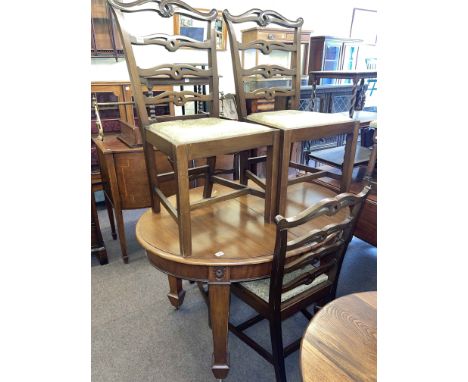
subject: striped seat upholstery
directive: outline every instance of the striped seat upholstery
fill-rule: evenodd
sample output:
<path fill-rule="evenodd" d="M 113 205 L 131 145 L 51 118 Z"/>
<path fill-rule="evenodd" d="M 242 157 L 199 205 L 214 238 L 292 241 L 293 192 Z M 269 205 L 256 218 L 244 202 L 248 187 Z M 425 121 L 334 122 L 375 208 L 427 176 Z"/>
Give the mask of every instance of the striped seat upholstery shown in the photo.
<path fill-rule="evenodd" d="M 265 279 L 257 280 L 245 282 L 242 282 L 241 285 L 268 303 L 269 301 L 270 277 Z M 322 283 L 328 280 L 327 274 L 322 274 L 315 278 L 311 284 L 303 284 L 297 287 L 282 294 L 281 299 L 281 303 L 297 295 Z M 303 268 L 286 274 L 284 275 L 283 282 L 285 284 L 299 276 L 303 273 L 313 271 L 314 267 L 312 265 L 308 265 Z"/>

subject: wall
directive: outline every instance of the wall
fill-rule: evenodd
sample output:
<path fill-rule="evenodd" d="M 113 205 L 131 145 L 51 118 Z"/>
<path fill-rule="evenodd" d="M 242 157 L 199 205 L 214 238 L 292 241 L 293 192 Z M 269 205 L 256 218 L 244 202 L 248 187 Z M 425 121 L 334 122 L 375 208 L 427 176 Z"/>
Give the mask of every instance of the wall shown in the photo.
<path fill-rule="evenodd" d="M 189 0 L 189 4 L 197 8 L 211 8 L 216 7 L 219 11 L 228 8 L 232 14 L 240 14 L 253 7 L 263 9 L 272 9 L 291 19 L 304 18 L 303 30 L 312 30 L 312 35 L 333 35 L 343 37 L 349 36 L 353 8 L 377 9 L 377 0 L 349 0 L 305 1 L 293 0 L 289 1 L 267 0 L 257 0 L 253 3 L 244 1 L 220 0 Z M 117 62 L 113 59 L 91 59 L 90 81 L 128 81 L 129 78 L 124 58 Z M 220 90 L 226 93 L 234 91 L 234 83 L 228 42 L 227 51 L 219 51 L 217 56 L 220 79 Z M 191 62 L 205 62 L 203 52 L 193 52 L 189 55 L 187 50 L 179 50 L 176 57 L 162 48 L 158 53 L 158 63 Z M 172 19 L 166 20 L 158 17 L 158 32 L 173 34 L 173 29 Z M 149 23 L 140 22 L 134 26 L 144 29 Z"/>

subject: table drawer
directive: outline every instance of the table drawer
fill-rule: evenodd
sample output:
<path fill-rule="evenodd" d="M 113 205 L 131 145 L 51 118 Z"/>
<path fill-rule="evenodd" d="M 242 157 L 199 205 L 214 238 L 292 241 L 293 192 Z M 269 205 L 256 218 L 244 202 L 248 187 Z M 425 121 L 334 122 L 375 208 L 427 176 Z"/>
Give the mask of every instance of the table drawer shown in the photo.
<path fill-rule="evenodd" d="M 269 32 L 258 32 L 258 39 L 261 40 L 280 41 L 284 41 L 287 39 L 287 35 L 289 35 L 285 32 L 281 32 L 271 31 Z"/>

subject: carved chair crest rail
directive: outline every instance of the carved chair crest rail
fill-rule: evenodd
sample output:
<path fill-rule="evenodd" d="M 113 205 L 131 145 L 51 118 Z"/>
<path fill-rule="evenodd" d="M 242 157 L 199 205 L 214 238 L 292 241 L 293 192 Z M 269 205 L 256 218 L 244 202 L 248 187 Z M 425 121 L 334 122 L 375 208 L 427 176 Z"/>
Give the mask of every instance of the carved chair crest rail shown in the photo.
<path fill-rule="evenodd" d="M 180 249 L 183 256 L 190 256 L 192 251 L 191 232 L 191 211 L 214 203 L 248 194 L 257 196 L 265 199 L 265 221 L 271 221 L 275 215 L 276 187 L 275 178 L 271 175 L 276 172 L 276 163 L 279 135 L 275 130 L 261 125 L 223 119 L 220 118 L 218 69 L 217 65 L 215 24 L 217 13 L 215 9 L 205 12 L 197 10 L 180 0 L 141 0 L 125 3 L 114 0 L 108 0 L 116 19 L 119 32 L 124 46 L 125 56 L 141 126 L 141 133 L 150 182 L 153 212 L 159 213 L 161 203 L 178 223 L 180 242 Z M 223 179 L 217 176 L 216 155 L 245 152 L 266 145 L 268 153 L 266 181 L 261 189 Z M 170 35 L 158 32 L 142 35 L 131 32 L 126 18 L 143 12 L 150 16 L 170 18 L 177 14 L 186 16 L 207 23 L 206 35 L 202 42 L 184 35 Z M 138 61 L 134 49 L 136 45 L 145 48 L 155 46 L 172 53 L 182 48 L 205 51 L 207 65 L 203 67 L 194 63 L 163 64 L 158 62 L 153 66 L 143 68 Z M 160 190 L 155 163 L 153 159 L 153 147 L 168 155 L 178 187 L 175 208 Z M 150 113 L 155 105 L 171 102 L 177 106 L 183 106 L 188 102 L 205 102 L 208 106 L 208 112 L 192 115 L 160 117 Z M 206 95 L 196 90 L 166 91 L 157 95 L 152 95 L 152 87 L 160 83 L 178 85 L 185 83 L 186 78 L 189 82 L 207 83 L 209 89 Z M 189 179 L 203 178 L 205 182 L 202 200 L 191 202 L 189 196 Z M 212 195 L 213 183 L 220 183 L 234 190 L 224 195 Z M 206 164 L 188 169 L 189 161 L 206 158 Z M 148 88 L 147 95 L 141 91 L 142 84 Z M 240 170 L 243 174 L 247 169 L 241 165 Z M 153 52 L 153 57 L 157 61 L 158 57 Z"/>

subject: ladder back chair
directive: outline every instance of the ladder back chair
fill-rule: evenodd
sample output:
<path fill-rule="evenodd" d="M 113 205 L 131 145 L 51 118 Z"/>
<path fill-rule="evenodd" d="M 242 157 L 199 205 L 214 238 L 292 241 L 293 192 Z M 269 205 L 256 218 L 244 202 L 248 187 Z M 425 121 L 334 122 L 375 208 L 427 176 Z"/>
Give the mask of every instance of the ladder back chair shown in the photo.
<path fill-rule="evenodd" d="M 241 121 L 257 123 L 274 128 L 279 129 L 281 138 L 280 151 L 277 212 L 285 215 L 287 186 L 293 184 L 305 181 L 309 181 L 325 176 L 338 177 L 334 174 L 291 161 L 292 144 L 296 142 L 330 137 L 346 133 L 346 149 L 342 174 L 340 192 L 348 191 L 351 181 L 353 159 L 355 154 L 357 137 L 359 125 L 347 116 L 297 110 L 299 106 L 301 77 L 300 68 L 300 42 L 302 18 L 292 21 L 272 10 L 252 9 L 238 16 L 231 15 L 227 9 L 222 12 L 227 25 L 235 80 L 238 114 Z M 290 42 L 284 42 L 272 40 L 259 40 L 243 43 L 236 38 L 235 24 L 250 24 L 254 23 L 261 27 L 265 27 L 271 24 L 294 31 L 294 39 Z M 275 51 L 285 51 L 290 53 L 290 66 L 286 67 L 278 65 L 257 65 L 246 69 L 241 61 L 240 52 L 252 49 L 260 50 L 264 55 L 268 55 Z M 290 86 L 284 87 L 275 86 L 259 88 L 252 91 L 245 91 L 245 81 L 257 78 L 272 79 L 277 77 L 290 78 Z M 248 114 L 248 103 L 255 99 L 263 99 L 274 102 L 274 111 Z M 289 180 L 288 175 L 289 167 L 309 173 L 307 175 Z M 241 156 L 241 168 L 242 162 L 251 163 L 257 163 L 261 158 L 246 158 Z M 241 182 L 246 183 L 246 179 L 241 177 Z"/>
<path fill-rule="evenodd" d="M 377 112 L 363 110 L 365 102 L 365 89 L 366 87 L 365 80 L 371 80 L 377 78 L 377 71 L 373 70 L 365 71 L 313 71 L 309 72 L 309 82 L 312 86 L 311 109 L 313 109 L 316 102 L 317 95 L 316 88 L 321 78 L 346 79 L 351 79 L 353 84 L 351 97 L 349 111 L 334 113 L 340 115 L 347 115 L 354 120 L 359 122 L 361 129 L 368 128 L 371 122 L 377 120 Z M 341 139 L 338 139 L 336 147 L 314 150 L 306 154 L 309 160 L 321 163 L 343 170 L 344 162 L 343 156 L 344 150 Z M 371 149 L 362 145 L 362 139 L 360 144 L 357 145 L 353 163 L 353 167 L 363 166 L 369 162 L 372 151 Z"/>
<path fill-rule="evenodd" d="M 284 358 L 299 348 L 301 338 L 283 348 L 282 329 L 282 321 L 301 311 L 309 320 L 313 317 L 306 307 L 315 303 L 317 308 L 335 298 L 336 288 L 343 259 L 349 243 L 351 241 L 355 225 L 365 200 L 370 192 L 370 186 L 366 186 L 359 194 L 343 193 L 333 198 L 327 198 L 308 208 L 296 216 L 288 218 L 278 215 L 275 220 L 276 224 L 276 240 L 271 274 L 270 278 L 233 284 L 230 289 L 235 295 L 256 310 L 259 314 L 238 325 L 229 324 L 229 329 L 244 342 L 255 350 L 275 367 L 276 382 L 286 382 Z M 269 322 L 272 349 L 271 353 L 244 333 L 245 330 L 266 318 Z M 332 216 L 347 208 L 342 221 L 326 225 L 308 232 L 299 228 L 307 222 L 325 215 Z"/>
<path fill-rule="evenodd" d="M 218 12 L 214 9 L 207 12 L 198 11 L 181 0 L 141 0 L 125 3 L 114 0 L 108 0 L 117 21 L 117 25 L 123 42 L 125 55 L 138 115 L 141 122 L 141 132 L 151 189 L 153 212 L 159 213 L 161 203 L 178 224 L 181 256 L 190 256 L 192 251 L 191 232 L 191 211 L 209 204 L 248 194 L 256 195 L 265 199 L 265 221 L 273 221 L 276 187 L 275 179 L 271 174 L 276 172 L 276 161 L 279 137 L 274 130 L 263 126 L 219 118 L 219 80 L 217 67 L 215 22 Z M 267 178 L 264 190 L 256 189 L 219 177 L 220 170 L 216 168 L 216 156 L 249 150 L 267 145 Z M 170 18 L 177 14 L 207 23 L 207 37 L 202 42 L 187 36 L 156 33 L 141 35 L 131 34 L 127 18 L 142 15 Z M 137 63 L 135 46 L 142 48 L 164 48 L 169 52 L 175 52 L 180 48 L 193 49 L 207 53 L 207 63 L 205 67 L 192 63 L 160 64 L 152 67 L 144 66 L 140 63 L 152 57 L 156 62 L 161 55 L 156 54 L 148 55 Z M 173 103 L 178 106 L 183 106 L 188 102 L 201 102 L 207 102 L 208 112 L 201 111 L 197 114 L 180 116 L 157 116 L 151 112 L 151 108 L 162 103 Z M 195 86 L 193 91 L 166 91 L 156 96 L 152 95 L 152 88 L 157 84 L 172 85 L 178 88 L 182 85 L 207 85 L 208 90 L 205 94 L 196 92 L 203 86 Z M 173 173 L 157 175 L 156 166 L 153 157 L 155 148 L 166 154 L 173 167 Z M 177 186 L 175 208 L 158 188 L 158 183 L 164 180 L 175 179 Z M 198 178 L 205 178 L 203 200 L 190 202 L 189 181 Z M 234 191 L 221 195 L 212 197 L 213 182 L 235 189 Z M 188 165 L 189 161 L 206 158 L 206 164 L 191 168 Z M 149 91 L 147 95 L 142 92 L 143 84 Z"/>

